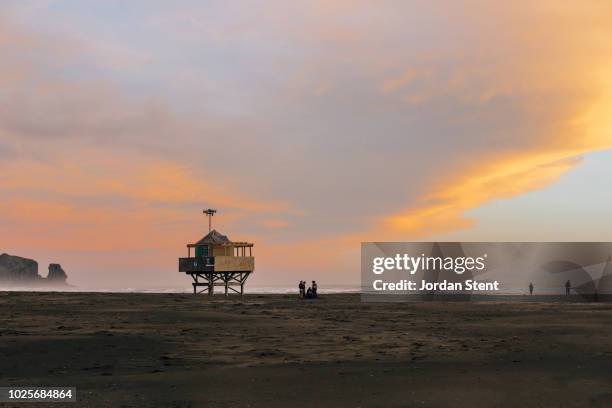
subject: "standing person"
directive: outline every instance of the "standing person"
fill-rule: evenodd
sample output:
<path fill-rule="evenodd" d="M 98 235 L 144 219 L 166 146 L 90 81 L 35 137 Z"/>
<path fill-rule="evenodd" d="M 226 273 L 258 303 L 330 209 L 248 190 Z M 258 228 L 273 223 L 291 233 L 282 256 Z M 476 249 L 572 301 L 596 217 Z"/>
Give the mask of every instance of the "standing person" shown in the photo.
<path fill-rule="evenodd" d="M 567 280 L 566 284 L 565 282 L 566 296 L 570 295 L 570 293 L 571 285 L 570 280 Z"/>
<path fill-rule="evenodd" d="M 533 295 L 534 286 L 532 282 L 530 282 L 529 287 L 530 296 L 531 295 Z"/>
<path fill-rule="evenodd" d="M 313 298 L 316 298 L 317 296 L 317 285 L 316 281 L 313 280 L 312 283 L 312 292 Z"/>
<path fill-rule="evenodd" d="M 305 285 L 304 281 L 300 280 L 299 285 L 299 298 L 304 298 L 304 293 Z"/>

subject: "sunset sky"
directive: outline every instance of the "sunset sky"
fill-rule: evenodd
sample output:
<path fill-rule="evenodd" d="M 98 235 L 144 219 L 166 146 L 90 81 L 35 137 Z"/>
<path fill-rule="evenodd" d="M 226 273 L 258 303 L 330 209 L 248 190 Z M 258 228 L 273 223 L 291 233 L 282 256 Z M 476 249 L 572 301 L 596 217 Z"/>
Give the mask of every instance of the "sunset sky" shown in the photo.
<path fill-rule="evenodd" d="M 37 259 L 42 276 L 49 262 L 60 262 L 75 285 L 91 287 L 189 287 L 189 280 L 177 272 L 177 258 L 186 255 L 185 245 L 202 237 L 208 230 L 202 208 L 218 208 L 213 225 L 232 239 L 255 241 L 256 270 L 251 285 L 294 284 L 299 278 L 337 284 L 358 284 L 360 241 L 462 240 L 565 241 L 612 241 L 612 2 L 539 0 L 504 2 L 476 1 L 91 1 L 1 0 L 0 11 L 0 251 Z"/>

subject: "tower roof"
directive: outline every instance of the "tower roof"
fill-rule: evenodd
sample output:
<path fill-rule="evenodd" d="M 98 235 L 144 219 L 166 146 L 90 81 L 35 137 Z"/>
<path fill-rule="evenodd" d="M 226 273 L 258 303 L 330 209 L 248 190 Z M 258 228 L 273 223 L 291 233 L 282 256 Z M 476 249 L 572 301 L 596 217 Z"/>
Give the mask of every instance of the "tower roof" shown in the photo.
<path fill-rule="evenodd" d="M 220 244 L 232 243 L 227 236 L 220 233 L 214 229 L 205 236 L 200 240 L 193 245 Z"/>
<path fill-rule="evenodd" d="M 236 242 L 230 241 L 228 237 L 224 235 L 213 229 L 205 236 L 194 244 L 188 244 L 187 247 L 196 247 L 206 245 L 235 246 L 233 247 L 252 247 L 254 244 L 247 242 Z"/>

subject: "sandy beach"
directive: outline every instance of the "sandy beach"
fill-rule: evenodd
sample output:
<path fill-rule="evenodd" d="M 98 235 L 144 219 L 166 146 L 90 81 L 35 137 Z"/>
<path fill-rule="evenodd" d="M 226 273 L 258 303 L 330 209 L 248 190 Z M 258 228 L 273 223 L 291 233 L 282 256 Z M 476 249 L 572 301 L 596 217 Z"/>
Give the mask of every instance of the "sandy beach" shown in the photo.
<path fill-rule="evenodd" d="M 362 304 L 358 295 L 325 295 L 312 302 L 285 295 L 251 295 L 228 298 L 174 294 L 31 293 L 1 292 L 0 373 L 2 386 L 77 386 L 78 406 L 141 407 L 145 406 L 210 407 L 359 407 L 466 406 L 603 407 L 612 405 L 612 304 L 545 302 L 425 302 L 382 304 Z"/>

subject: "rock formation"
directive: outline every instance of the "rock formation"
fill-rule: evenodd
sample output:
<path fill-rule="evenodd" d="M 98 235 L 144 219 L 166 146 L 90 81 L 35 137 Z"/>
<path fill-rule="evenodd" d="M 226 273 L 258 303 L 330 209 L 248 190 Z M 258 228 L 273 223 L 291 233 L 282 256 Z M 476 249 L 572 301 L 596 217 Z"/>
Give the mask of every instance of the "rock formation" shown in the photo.
<path fill-rule="evenodd" d="M 0 281 L 6 281 L 18 283 L 23 283 L 34 282 L 42 279 L 38 274 L 38 263 L 31 259 L 24 258 L 17 256 L 12 256 L 5 253 L 0 255 Z"/>
<path fill-rule="evenodd" d="M 67 275 L 59 264 L 49 264 L 49 274 L 45 279 L 38 274 L 38 263 L 34 260 L 4 253 L 0 255 L 0 284 L 19 285 L 34 285 L 38 286 L 53 285 L 66 285 Z"/>
<path fill-rule="evenodd" d="M 65 272 L 62 268 L 60 264 L 56 264 L 52 263 L 53 264 L 49 264 L 49 270 L 48 275 L 46 279 L 50 282 L 57 283 L 65 283 L 67 279 L 67 276 Z"/>

